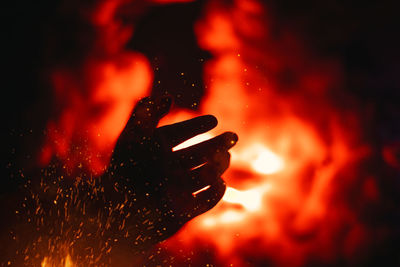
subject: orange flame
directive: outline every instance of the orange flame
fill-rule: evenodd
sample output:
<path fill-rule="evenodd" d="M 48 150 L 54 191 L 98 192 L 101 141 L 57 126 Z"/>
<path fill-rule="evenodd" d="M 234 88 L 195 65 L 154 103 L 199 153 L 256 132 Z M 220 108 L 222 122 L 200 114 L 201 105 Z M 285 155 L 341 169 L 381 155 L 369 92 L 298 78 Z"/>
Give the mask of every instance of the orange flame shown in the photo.
<path fill-rule="evenodd" d="M 186 228 L 164 244 L 164 248 L 184 261 L 185 255 L 194 255 L 200 241 L 205 246 L 214 246 L 218 249 L 217 261 L 232 266 L 248 266 L 240 254 L 245 253 L 247 257 L 262 258 L 269 262 L 273 261 L 280 266 L 305 266 L 309 257 L 316 257 L 323 262 L 328 262 L 336 257 L 334 252 L 337 245 L 331 242 L 344 228 L 357 229 L 363 226 L 344 208 L 335 207 L 334 213 L 331 200 L 334 196 L 339 174 L 343 176 L 343 171 L 368 155 L 368 147 L 358 143 L 356 135 L 360 132 L 353 111 L 341 111 L 330 102 L 329 89 L 340 83 L 341 77 L 337 63 L 314 58 L 301 44 L 295 36 L 285 31 L 280 38 L 274 39 L 270 33 L 267 9 L 260 1 L 237 0 L 230 4 L 210 1 L 203 18 L 195 26 L 200 46 L 212 52 L 214 58 L 206 63 L 204 78 L 207 90 L 206 100 L 201 104 L 201 114 L 214 114 L 220 120 L 219 129 L 237 131 L 240 140 L 232 150 L 231 167 L 224 176 L 228 185 L 223 201 L 212 210 L 189 223 Z M 285 89 L 287 81 L 279 78 L 290 69 L 296 77 L 296 89 Z M 190 117 L 195 115 L 181 111 L 166 117 L 163 123 L 170 123 Z M 341 242 L 351 250 L 358 246 L 348 234 Z M 258 240 L 258 249 L 252 246 L 252 240 Z M 247 245 L 255 248 L 248 252 Z M 299 242 L 304 235 L 306 241 Z"/>
<path fill-rule="evenodd" d="M 213 54 L 214 58 L 205 63 L 204 77 L 207 93 L 201 105 L 200 114 L 214 114 L 220 121 L 218 129 L 190 140 L 174 148 L 178 150 L 216 135 L 219 129 L 236 131 L 241 139 L 232 150 L 231 167 L 224 176 L 228 186 L 222 201 L 215 208 L 190 222 L 182 231 L 161 245 L 177 259 L 186 255 L 193 257 L 204 247 L 215 247 L 217 251 L 216 260 L 226 266 L 247 266 L 246 258 L 260 259 L 260 262 L 272 262 L 280 266 L 306 266 L 309 260 L 328 262 L 338 256 L 349 257 L 355 249 L 368 241 L 365 228 L 340 197 L 342 188 L 352 187 L 358 177 L 353 173 L 357 163 L 368 155 L 370 148 L 358 140 L 360 131 L 355 110 L 339 110 L 329 98 L 334 88 L 340 88 L 342 77 L 339 64 L 334 60 L 316 58 L 305 46 L 297 35 L 288 29 L 274 29 L 267 6 L 256 0 L 237 0 L 233 1 L 209 1 L 203 17 L 195 26 L 199 45 Z M 53 82 L 62 107 L 59 116 L 49 123 L 49 139 L 43 151 L 42 160 L 45 164 L 51 155 L 56 154 L 74 166 L 81 162 L 94 171 L 101 172 L 107 159 L 103 155 L 108 153 L 128 117 L 134 102 L 148 91 L 152 76 L 147 59 L 140 55 L 124 52 L 122 48 L 133 30 L 123 27 L 115 19 L 115 1 L 109 1 L 110 5 L 99 9 L 99 14 L 91 16 L 91 22 L 106 31 L 100 44 L 118 43 L 101 48 L 110 57 L 90 59 L 79 75 L 71 69 L 54 70 Z M 373 178 L 361 179 L 363 197 L 375 199 L 380 195 Z M 161 124 L 173 123 L 199 114 L 176 110 L 167 116 Z M 385 159 L 396 164 L 390 151 L 384 151 Z M 72 150 L 70 146 L 77 142 L 81 149 Z M 41 265 L 47 267 L 48 258 Z"/>
<path fill-rule="evenodd" d="M 59 264 L 55 265 L 50 258 L 46 257 L 43 260 L 41 264 L 41 267 L 51 267 L 55 266 L 62 267 L 74 267 L 76 266 L 73 262 L 70 255 L 68 254 Z"/>

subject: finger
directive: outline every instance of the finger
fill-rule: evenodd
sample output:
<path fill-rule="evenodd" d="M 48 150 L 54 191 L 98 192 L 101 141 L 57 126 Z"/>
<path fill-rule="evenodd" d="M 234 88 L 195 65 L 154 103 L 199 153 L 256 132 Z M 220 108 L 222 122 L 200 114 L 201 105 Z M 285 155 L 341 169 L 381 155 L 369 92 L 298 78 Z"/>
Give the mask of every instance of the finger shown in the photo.
<path fill-rule="evenodd" d="M 129 120 L 125 128 L 124 132 L 130 135 L 133 135 L 141 137 L 146 137 L 151 136 L 155 129 L 161 118 L 167 114 L 171 106 L 172 101 L 170 97 L 166 97 L 155 99 L 150 98 L 152 97 L 147 97 L 140 100 L 135 107 Z"/>
<path fill-rule="evenodd" d="M 195 192 L 202 189 L 207 186 L 213 184 L 226 170 L 229 166 L 230 159 L 230 155 L 228 152 L 216 154 L 213 160 L 200 167 L 193 170 L 188 177 L 185 177 L 185 181 L 182 181 L 182 183 L 187 190 L 191 192 Z"/>
<path fill-rule="evenodd" d="M 222 178 L 218 178 L 207 190 L 200 192 L 192 197 L 190 210 L 187 210 L 187 212 L 189 219 L 197 216 L 213 208 L 222 198 L 224 194 L 226 189 L 226 185 Z"/>
<path fill-rule="evenodd" d="M 173 153 L 177 167 L 185 169 L 192 168 L 196 167 L 208 161 L 212 160 L 215 155 L 222 152 L 225 152 L 237 143 L 238 138 L 236 134 L 231 132 L 225 132 L 225 133 L 203 142 L 181 150 L 179 150 Z"/>
<path fill-rule="evenodd" d="M 203 115 L 205 116 L 200 116 L 192 119 L 177 123 L 169 125 L 164 126 L 157 129 L 158 134 L 164 142 L 164 144 L 172 148 L 185 141 L 195 136 L 206 132 L 216 127 L 218 123 L 216 118 L 211 115 Z"/>

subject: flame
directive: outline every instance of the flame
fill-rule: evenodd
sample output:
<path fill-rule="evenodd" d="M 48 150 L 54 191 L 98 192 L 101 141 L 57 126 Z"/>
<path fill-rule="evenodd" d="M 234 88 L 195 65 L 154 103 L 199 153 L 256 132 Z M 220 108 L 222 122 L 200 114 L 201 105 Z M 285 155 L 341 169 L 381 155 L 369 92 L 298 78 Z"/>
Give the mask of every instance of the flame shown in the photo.
<path fill-rule="evenodd" d="M 52 260 L 51 258 L 45 257 L 43 260 L 41 264 L 41 267 L 51 267 L 55 266 L 62 267 L 74 267 L 76 266 L 73 262 L 70 255 L 68 254 L 64 259 L 63 258 L 59 264 L 55 264 Z"/>
<path fill-rule="evenodd" d="M 365 179 L 357 171 L 357 164 L 371 153 L 369 146 L 359 141 L 360 131 L 357 112 L 352 109 L 340 109 L 330 100 L 334 90 L 341 87 L 343 76 L 337 60 L 317 58 L 297 34 L 284 27 L 277 29 L 267 5 L 258 0 L 237 0 L 232 1 L 209 1 L 203 16 L 195 26 L 199 46 L 215 56 L 204 65 L 204 77 L 206 94 L 197 113 L 176 110 L 163 119 L 161 125 L 179 121 L 203 114 L 214 114 L 219 120 L 219 127 L 211 132 L 196 137 L 175 147 L 175 151 L 210 138 L 223 130 L 232 130 L 238 133 L 240 140 L 232 150 L 231 168 L 223 175 L 228 187 L 222 200 L 215 208 L 193 220 L 172 238 L 161 245 L 175 261 L 173 265 L 187 265 L 187 259 L 191 258 L 200 265 L 202 255 L 212 247 L 217 251 L 209 257 L 225 266 L 248 266 L 247 258 L 277 266 L 308 266 L 316 262 L 328 263 L 337 258 L 351 258 L 354 251 L 370 241 L 366 228 L 351 208 L 355 205 L 341 195 L 359 192 L 361 200 L 376 200 L 380 193 L 373 176 Z M 133 32 L 133 28 L 122 25 L 116 17 L 118 1 L 105 1 L 89 20 L 102 34 L 95 47 L 108 56 L 89 58 L 79 72 L 68 68 L 55 69 L 51 75 L 61 111 L 48 125 L 49 137 L 42 153 L 42 163 L 49 162 L 49 157 L 56 154 L 72 166 L 82 162 L 89 169 L 100 173 L 110 150 L 127 119 L 135 100 L 147 93 L 153 77 L 148 60 L 140 54 L 124 51 L 123 47 Z M 387 149 L 382 152 L 385 160 L 398 167 L 394 152 Z M 41 266 L 49 266 L 49 259 L 45 257 Z M 73 266 L 67 257 L 63 265 Z M 77 142 L 81 149 L 70 149 Z M 168 1 L 154 0 L 155 4 Z"/>
<path fill-rule="evenodd" d="M 222 200 L 229 203 L 234 203 L 239 204 L 243 207 L 248 211 L 256 211 L 261 209 L 262 205 L 262 199 L 265 189 L 263 188 L 256 188 L 248 190 L 241 191 L 230 187 L 227 187 L 227 189 L 224 196 Z"/>
<path fill-rule="evenodd" d="M 228 186 L 222 201 L 213 209 L 190 222 L 184 229 L 161 246 L 185 263 L 185 257 L 195 257 L 197 250 L 201 255 L 199 241 L 205 246 L 213 246 L 218 250 L 216 262 L 222 262 L 227 266 L 248 266 L 245 258 L 252 257 L 281 266 L 307 266 L 308 261 L 330 262 L 338 256 L 333 253 L 336 247 L 347 246 L 350 250 L 359 245 L 344 236 L 340 244 L 329 241 L 342 234 L 343 228 L 360 229 L 361 225 L 346 209 L 332 206 L 331 198 L 335 196 L 338 180 L 344 169 L 348 168 L 369 154 L 369 148 L 356 142 L 359 131 L 354 111 L 339 110 L 330 101 L 328 89 L 342 81 L 338 64 L 313 57 L 302 45 L 300 40 L 289 32 L 283 32 L 281 39 L 271 36 L 268 8 L 260 1 L 237 0 L 227 3 L 210 1 L 201 20 L 197 24 L 195 28 L 200 46 L 213 54 L 214 58 L 205 63 L 204 78 L 207 90 L 206 97 L 200 106 L 200 114 L 214 114 L 219 120 L 219 129 L 235 131 L 239 136 L 239 142 L 231 151 L 231 168 L 223 175 Z M 189 112 L 179 111 L 164 119 L 163 123 L 171 123 L 197 115 Z M 289 68 L 296 77 L 295 89 L 286 87 L 293 86 L 279 77 Z M 376 187 L 368 182 L 368 195 L 377 196 Z M 215 136 L 220 130 L 213 130 L 210 136 Z M 347 176 L 349 184 L 355 179 Z M 253 240 L 257 240 L 257 248 L 253 246 Z M 196 258 L 196 262 L 202 262 L 201 258 Z M 184 145 L 193 144 L 192 140 Z"/>
<path fill-rule="evenodd" d="M 242 164 L 250 163 L 251 168 L 256 172 L 262 174 L 271 174 L 276 173 L 284 169 L 284 163 L 283 159 L 266 147 L 261 143 L 256 143 L 251 145 L 250 145 L 241 153 L 233 153 L 233 160 L 237 164 Z"/>

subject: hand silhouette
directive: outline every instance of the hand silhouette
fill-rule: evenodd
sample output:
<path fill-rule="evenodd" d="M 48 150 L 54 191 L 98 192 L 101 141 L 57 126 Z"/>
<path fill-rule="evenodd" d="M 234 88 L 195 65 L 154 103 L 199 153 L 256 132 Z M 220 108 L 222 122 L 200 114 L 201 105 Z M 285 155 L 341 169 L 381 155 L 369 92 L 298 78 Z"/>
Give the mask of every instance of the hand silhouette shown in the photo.
<path fill-rule="evenodd" d="M 217 125 L 217 119 L 210 115 L 202 116 L 174 124 L 156 128 L 159 121 L 169 110 L 171 103 L 169 98 L 165 97 L 158 100 L 147 98 L 141 100 L 135 108 L 130 119 L 118 140 L 114 150 L 109 170 L 106 175 L 108 180 L 113 182 L 113 192 L 107 193 L 115 197 L 111 202 L 124 203 L 124 207 L 120 210 L 120 222 L 124 222 L 125 228 L 118 235 L 135 247 L 134 250 L 140 251 L 169 237 L 182 227 L 184 223 L 214 207 L 224 194 L 226 186 L 220 175 L 229 167 L 230 155 L 228 151 L 237 141 L 237 135 L 231 132 L 227 132 L 201 143 L 176 151 L 171 150 L 177 145 L 199 134 L 209 131 Z M 204 190 L 196 194 L 192 194 L 204 188 Z"/>

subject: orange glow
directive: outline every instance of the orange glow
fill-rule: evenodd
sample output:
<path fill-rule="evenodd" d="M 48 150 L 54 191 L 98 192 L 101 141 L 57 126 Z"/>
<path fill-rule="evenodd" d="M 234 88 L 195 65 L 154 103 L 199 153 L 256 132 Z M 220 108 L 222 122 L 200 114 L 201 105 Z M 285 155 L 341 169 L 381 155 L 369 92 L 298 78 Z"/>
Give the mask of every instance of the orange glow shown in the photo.
<path fill-rule="evenodd" d="M 341 75 L 337 63 L 314 58 L 289 31 L 276 40 L 270 35 L 268 11 L 260 1 L 236 0 L 230 4 L 210 0 L 204 15 L 195 28 L 200 46 L 213 54 L 214 58 L 205 63 L 204 76 L 207 92 L 199 114 L 180 111 L 167 116 L 162 123 L 171 123 L 201 114 L 213 114 L 219 119 L 219 126 L 210 133 L 215 135 L 227 130 L 234 130 L 239 135 L 239 142 L 231 151 L 231 167 L 223 176 L 228 186 L 222 201 L 213 209 L 190 222 L 182 231 L 162 245 L 173 255 L 185 255 L 181 248 L 185 247 L 188 256 L 196 250 L 198 242 L 214 245 L 218 251 L 218 261 L 235 266 L 247 266 L 244 259 L 239 256 L 244 250 L 247 257 L 259 258 L 261 254 L 278 266 L 307 266 L 307 261 L 316 255 L 323 262 L 328 262 L 336 256 L 332 252 L 336 246 L 343 246 L 332 242 L 343 228 L 359 229 L 360 225 L 346 209 L 334 206 L 331 199 L 335 197 L 337 184 L 344 171 L 369 154 L 369 148 L 355 141 L 360 131 L 352 113 L 340 110 L 330 103 L 328 89 L 341 82 Z M 290 68 L 298 77 L 296 88 L 286 93 L 278 77 L 286 68 Z M 365 195 L 373 200 L 377 195 L 376 188 L 372 182 L 367 182 L 364 187 Z M 252 246 L 252 240 L 257 240 L 257 248 L 249 252 L 247 248 Z M 345 176 L 347 183 L 352 183 L 351 176 Z M 307 237 L 300 243 L 302 235 Z"/>
<path fill-rule="evenodd" d="M 69 254 L 61 261 L 61 262 L 57 264 L 51 261 L 52 260 L 46 257 L 44 258 L 41 264 L 41 267 L 51 267 L 55 266 L 62 267 L 73 267 L 77 266 L 73 263 L 71 258 Z"/>
<path fill-rule="evenodd" d="M 138 100 L 149 94 L 153 76 L 148 59 L 138 53 L 124 50 L 124 47 L 131 37 L 133 32 L 132 25 L 121 23 L 118 17 L 118 9 L 125 1 L 109 0 L 100 3 L 83 18 L 96 30 L 97 34 L 92 49 L 97 53 L 89 54 L 80 67 L 60 66 L 51 70 L 51 78 L 55 93 L 55 115 L 48 123 L 48 135 L 41 153 L 39 157 L 41 165 L 46 165 L 55 156 L 65 162 L 65 166 L 71 173 L 79 166 L 97 175 L 101 174 L 108 163 L 110 154 L 116 140 L 126 123 L 133 107 Z"/>
<path fill-rule="evenodd" d="M 356 110 L 338 108 L 330 99 L 332 91 L 342 86 L 343 75 L 339 64 L 333 59 L 320 59 L 309 51 L 298 35 L 286 28 L 274 29 L 275 22 L 263 0 L 236 0 L 232 1 L 208 1 L 203 16 L 194 26 L 199 46 L 214 55 L 204 65 L 204 81 L 206 92 L 198 112 L 174 110 L 161 121 L 161 126 L 205 114 L 214 114 L 220 123 L 216 129 L 193 138 L 173 148 L 174 151 L 199 143 L 225 131 L 235 131 L 239 137 L 239 142 L 231 151 L 231 166 L 223 176 L 227 184 L 227 190 L 222 200 L 215 208 L 191 221 L 173 237 L 161 244 L 180 264 L 179 257 L 192 258 L 202 254 L 202 247 L 215 247 L 216 262 L 222 262 L 224 266 L 249 266 L 245 259 L 251 258 L 264 260 L 274 266 L 300 267 L 316 262 L 328 263 L 336 257 L 349 258 L 358 245 L 371 241 L 362 222 L 357 218 L 344 195 L 350 192 L 360 192 L 362 200 L 377 201 L 381 193 L 373 176 L 364 177 L 357 172 L 359 162 L 370 154 L 370 147 L 360 141 L 360 129 Z M 108 156 L 136 101 L 149 92 L 153 76 L 147 59 L 142 55 L 123 51 L 123 47 L 133 32 L 133 27 L 123 27 L 114 16 L 119 1 L 110 1 L 91 16 L 92 23 L 104 31 L 97 45 L 107 56 L 103 58 L 89 58 L 82 70 L 55 69 L 52 76 L 60 112 L 48 125 L 49 136 L 41 155 L 41 160 L 44 165 L 55 155 L 62 159 L 72 168 L 83 165 L 94 173 L 101 173 L 108 160 Z M 381 152 L 384 160 L 398 169 L 400 165 L 396 157 L 399 149 L 388 148 Z M 186 1 L 153 0 L 157 3 Z M 41 266 L 49 266 L 46 257 Z"/>
<path fill-rule="evenodd" d="M 88 69 L 82 74 L 87 83 L 78 82 L 79 77 L 70 76 L 69 70 L 54 71 L 53 78 L 55 90 L 58 92 L 57 101 L 63 109 L 59 117 L 49 123 L 48 129 L 49 133 L 44 150 L 47 154 L 51 151 L 60 158 L 67 161 L 68 166 L 82 165 L 96 173 L 101 173 L 107 163 L 110 152 L 116 140 L 123 128 L 135 103 L 148 92 L 152 77 L 149 64 L 143 56 L 136 54 L 124 54 L 118 62 L 108 61 L 96 61 L 88 63 Z M 78 151 L 73 146 L 81 148 Z"/>
<path fill-rule="evenodd" d="M 249 164 L 255 172 L 262 174 L 272 174 L 281 171 L 284 167 L 284 163 L 282 159 L 277 155 L 267 148 L 261 144 L 252 144 L 245 149 L 242 153 L 234 153 L 233 156 L 234 159 L 237 164 Z"/>
<path fill-rule="evenodd" d="M 260 188 L 251 189 L 251 190 L 240 191 L 230 187 L 228 187 L 222 200 L 229 203 L 234 203 L 239 204 L 244 207 L 247 211 L 256 211 L 262 208 L 262 198 L 264 191 Z"/>

